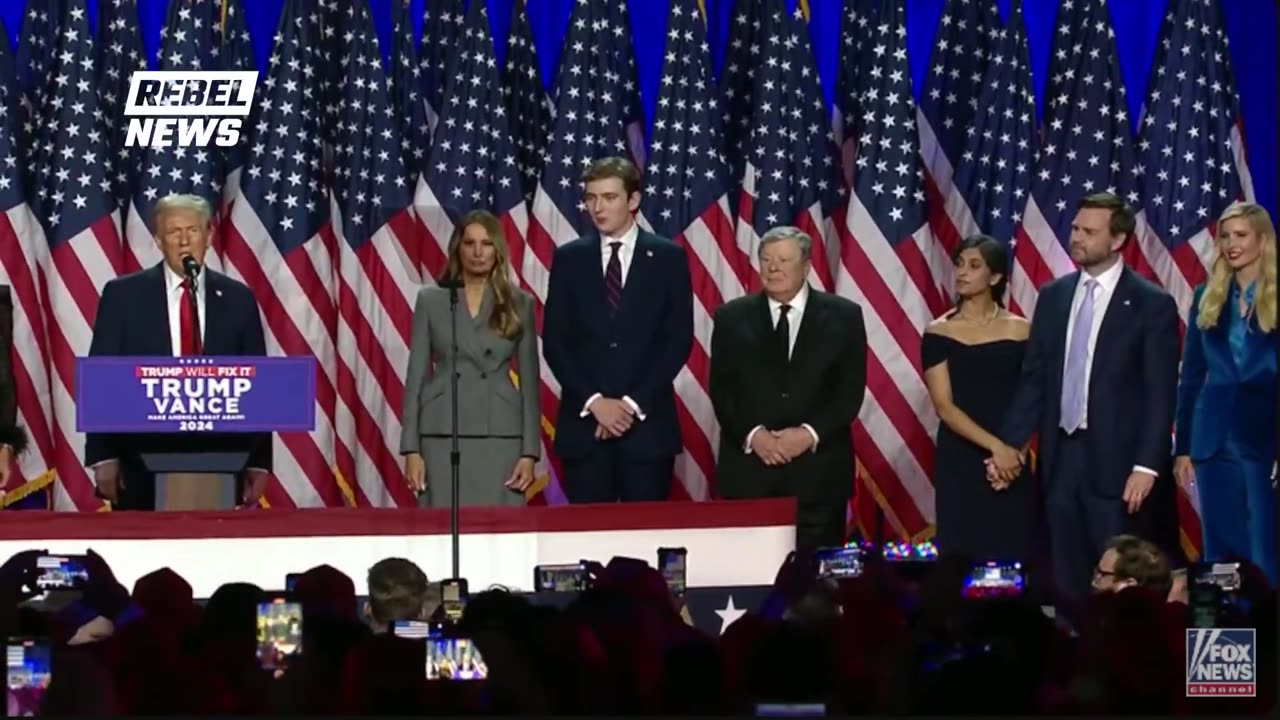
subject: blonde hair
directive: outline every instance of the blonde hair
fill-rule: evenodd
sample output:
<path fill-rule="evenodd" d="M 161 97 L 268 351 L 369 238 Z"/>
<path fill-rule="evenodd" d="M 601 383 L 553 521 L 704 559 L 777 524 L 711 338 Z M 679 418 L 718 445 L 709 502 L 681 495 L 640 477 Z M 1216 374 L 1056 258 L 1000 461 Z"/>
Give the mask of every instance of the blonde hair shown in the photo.
<path fill-rule="evenodd" d="M 202 219 L 203 224 L 207 227 L 211 223 L 212 215 L 212 209 L 208 201 L 200 195 L 192 194 L 171 194 L 157 201 L 153 207 L 151 218 L 151 227 L 153 234 L 159 233 L 159 222 L 162 215 L 168 212 L 183 210 L 196 212 Z"/>
<path fill-rule="evenodd" d="M 495 215 L 485 210 L 473 210 L 462 217 L 456 225 L 450 243 L 448 260 L 444 276 L 445 280 L 462 282 L 463 278 L 460 257 L 460 244 L 466 229 L 475 224 L 484 228 L 495 249 L 495 260 L 487 281 L 494 294 L 494 306 L 489 325 L 501 338 L 512 339 L 521 332 L 521 322 L 514 304 L 514 291 L 511 285 L 510 274 L 509 254 L 501 224 Z"/>
<path fill-rule="evenodd" d="M 1277 241 L 1275 227 L 1267 211 L 1257 203 L 1237 202 L 1228 207 L 1218 220 L 1217 229 L 1216 257 L 1199 304 L 1197 323 L 1199 328 L 1207 330 L 1216 326 L 1226 303 L 1234 273 L 1221 249 L 1221 241 L 1226 234 L 1225 224 L 1234 219 L 1245 219 L 1261 242 L 1261 268 L 1255 291 L 1255 317 L 1259 327 L 1264 332 L 1269 333 L 1277 327 Z"/>

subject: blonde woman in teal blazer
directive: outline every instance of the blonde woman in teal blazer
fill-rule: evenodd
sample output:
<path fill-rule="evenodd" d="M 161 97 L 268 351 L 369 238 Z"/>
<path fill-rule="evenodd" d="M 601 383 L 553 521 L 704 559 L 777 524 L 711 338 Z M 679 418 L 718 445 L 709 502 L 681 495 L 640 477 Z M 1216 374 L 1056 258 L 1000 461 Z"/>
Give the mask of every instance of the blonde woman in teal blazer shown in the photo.
<path fill-rule="evenodd" d="M 1237 202 L 1225 211 L 1218 222 L 1217 256 L 1207 282 L 1195 291 L 1186 334 L 1176 417 L 1175 474 L 1185 491 L 1199 494 L 1204 554 L 1209 561 L 1234 556 L 1256 563 L 1275 586 L 1277 577 L 1277 500 L 1275 482 L 1277 447 L 1277 371 L 1276 348 L 1277 301 L 1276 234 L 1271 218 L 1259 204 Z"/>

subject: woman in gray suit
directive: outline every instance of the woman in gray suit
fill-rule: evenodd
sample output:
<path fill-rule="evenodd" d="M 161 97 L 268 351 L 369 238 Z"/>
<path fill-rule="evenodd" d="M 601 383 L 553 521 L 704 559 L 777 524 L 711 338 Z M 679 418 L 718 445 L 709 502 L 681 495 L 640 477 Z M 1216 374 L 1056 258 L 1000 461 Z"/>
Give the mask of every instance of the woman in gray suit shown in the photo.
<path fill-rule="evenodd" d="M 523 505 L 525 489 L 534 481 L 534 466 L 540 452 L 539 364 L 532 297 L 512 285 L 508 252 L 499 219 L 487 211 L 472 211 L 456 223 L 443 284 L 461 281 L 456 311 L 458 357 L 451 357 L 450 290 L 433 286 L 423 287 L 418 294 L 413 315 L 410 355 L 404 391 L 401 446 L 408 485 L 419 494 L 419 506 L 448 507 L 451 502 L 451 369 L 457 372 L 460 465 L 459 478 L 460 506 Z M 514 356 L 519 380 L 518 390 L 508 368 Z"/>

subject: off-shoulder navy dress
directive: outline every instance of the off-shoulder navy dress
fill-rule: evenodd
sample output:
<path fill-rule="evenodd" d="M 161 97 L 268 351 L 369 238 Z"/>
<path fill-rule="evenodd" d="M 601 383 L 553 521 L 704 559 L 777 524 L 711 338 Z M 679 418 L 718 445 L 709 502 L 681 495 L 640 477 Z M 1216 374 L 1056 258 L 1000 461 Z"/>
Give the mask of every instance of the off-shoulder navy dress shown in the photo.
<path fill-rule="evenodd" d="M 996 492 L 987 481 L 985 464 L 990 452 L 960 436 L 940 422 L 937 435 L 933 479 L 935 491 L 936 543 L 940 553 L 960 553 L 984 559 L 1030 559 L 1037 498 L 1028 468 L 1005 490 Z M 1012 401 L 1027 343 L 1023 340 L 999 340 L 970 345 L 936 333 L 924 333 L 921 359 L 926 370 L 946 361 L 954 405 L 986 431 L 996 433 Z"/>

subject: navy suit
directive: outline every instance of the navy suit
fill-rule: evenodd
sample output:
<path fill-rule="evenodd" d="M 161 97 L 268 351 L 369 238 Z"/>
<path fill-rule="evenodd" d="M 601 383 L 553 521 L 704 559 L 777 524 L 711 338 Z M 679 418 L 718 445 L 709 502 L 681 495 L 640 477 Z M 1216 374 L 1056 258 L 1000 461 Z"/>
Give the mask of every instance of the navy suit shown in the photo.
<path fill-rule="evenodd" d="M 1270 476 L 1277 456 L 1277 368 L 1275 331 L 1263 333 L 1255 317 L 1242 318 L 1237 311 L 1237 289 L 1234 284 L 1216 325 L 1206 331 L 1197 327 L 1203 284 L 1194 294 L 1185 343 L 1177 413 L 1175 455 L 1191 457 L 1196 470 L 1196 489 L 1200 498 L 1205 558 L 1216 561 L 1232 555 L 1254 561 L 1276 584 L 1276 492 Z"/>
<path fill-rule="evenodd" d="M 553 449 L 563 461 L 565 490 L 571 502 L 653 501 L 668 499 L 674 459 L 683 446 L 675 406 L 673 383 L 690 355 L 693 329 L 692 291 L 685 250 L 671 241 L 641 230 L 638 235 L 616 315 L 607 304 L 600 236 L 592 234 L 561 246 L 554 253 L 544 314 L 543 356 L 562 388 Z M 593 416 L 580 417 L 585 402 L 597 392 L 608 398 L 630 397 L 644 414 L 619 438 L 595 440 L 597 422 Z"/>
<path fill-rule="evenodd" d="M 163 263 L 150 268 L 113 279 L 105 285 L 97 308 L 89 356 L 174 356 L 169 327 L 167 291 Z M 114 434 L 90 433 L 86 435 L 84 464 L 88 467 L 112 458 L 120 461 L 125 488 L 120 491 L 118 509 L 153 510 L 155 502 L 154 477 L 141 462 L 140 455 L 151 452 L 251 451 L 248 467 L 271 470 L 272 450 L 271 434 L 217 433 L 169 434 Z M 266 356 L 264 335 L 256 300 L 246 285 L 205 267 L 205 310 L 203 344 L 204 355 L 247 356 Z"/>
<path fill-rule="evenodd" d="M 1056 279 L 1040 290 L 1018 387 L 1001 432 L 1002 441 L 1019 448 L 1037 431 L 1039 438 L 1038 473 L 1050 537 L 1050 558 L 1058 590 L 1070 597 L 1085 594 L 1108 539 L 1126 531 L 1146 537 L 1177 557 L 1179 552 L 1174 487 L 1171 477 L 1171 431 L 1174 416 L 1178 357 L 1178 314 L 1172 296 L 1127 268 L 1123 268 L 1102 320 L 1093 355 L 1088 387 L 1087 428 L 1068 434 L 1060 428 L 1067 332 L 1080 272 Z M 1129 516 L 1122 499 L 1125 483 L 1136 465 L 1158 472 L 1154 487 L 1137 514 Z"/>

